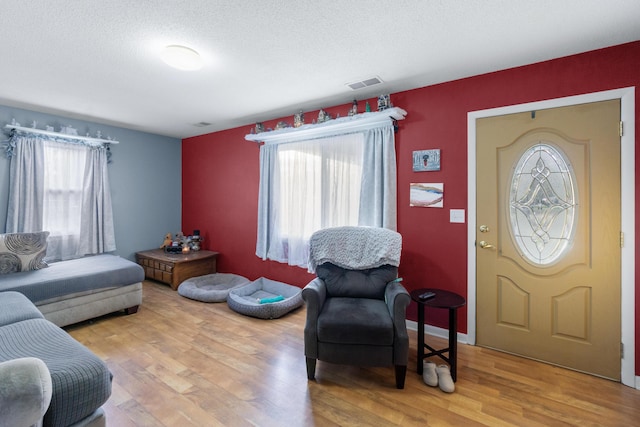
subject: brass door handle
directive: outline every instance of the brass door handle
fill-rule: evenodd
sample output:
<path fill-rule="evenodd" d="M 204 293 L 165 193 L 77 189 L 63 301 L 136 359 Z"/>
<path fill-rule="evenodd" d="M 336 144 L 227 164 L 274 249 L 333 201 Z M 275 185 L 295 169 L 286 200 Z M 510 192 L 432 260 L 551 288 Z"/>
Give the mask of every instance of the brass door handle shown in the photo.
<path fill-rule="evenodd" d="M 480 248 L 485 249 L 495 248 L 494 247 L 494 246 L 490 244 L 489 244 L 485 241 L 480 241 L 479 244 Z"/>

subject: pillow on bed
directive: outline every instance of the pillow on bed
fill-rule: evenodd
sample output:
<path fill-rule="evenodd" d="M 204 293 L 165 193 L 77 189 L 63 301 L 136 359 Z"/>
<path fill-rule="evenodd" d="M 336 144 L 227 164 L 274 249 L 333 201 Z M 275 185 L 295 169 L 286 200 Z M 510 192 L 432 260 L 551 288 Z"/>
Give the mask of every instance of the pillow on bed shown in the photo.
<path fill-rule="evenodd" d="M 46 254 L 48 231 L 32 233 L 18 233 L 0 234 L 0 274 L 5 274 L 26 271 L 36 270 L 48 267 L 48 264 L 43 260 Z"/>

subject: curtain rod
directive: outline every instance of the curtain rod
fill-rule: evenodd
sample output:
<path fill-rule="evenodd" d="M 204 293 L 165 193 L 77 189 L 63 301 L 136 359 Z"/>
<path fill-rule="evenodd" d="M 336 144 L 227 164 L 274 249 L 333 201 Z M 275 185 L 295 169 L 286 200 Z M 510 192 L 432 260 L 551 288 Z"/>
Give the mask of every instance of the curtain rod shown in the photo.
<path fill-rule="evenodd" d="M 5 127 L 11 129 L 27 133 L 38 134 L 60 138 L 65 138 L 78 140 L 96 143 L 107 144 L 118 144 L 119 142 L 114 140 L 110 140 L 83 136 L 66 134 L 52 131 L 48 131 L 35 128 L 30 128 L 8 124 L 6 124 Z"/>

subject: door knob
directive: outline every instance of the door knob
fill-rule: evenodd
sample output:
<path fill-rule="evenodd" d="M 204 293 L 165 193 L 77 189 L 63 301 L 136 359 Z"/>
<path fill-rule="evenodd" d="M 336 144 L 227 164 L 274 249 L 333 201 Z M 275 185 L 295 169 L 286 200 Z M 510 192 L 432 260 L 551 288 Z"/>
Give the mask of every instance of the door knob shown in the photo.
<path fill-rule="evenodd" d="M 479 230 L 480 232 L 485 233 L 490 231 L 488 226 L 486 225 L 480 225 Z"/>
<path fill-rule="evenodd" d="M 494 247 L 494 246 L 490 244 L 489 244 L 485 241 L 480 241 L 479 244 L 480 248 L 485 249 L 495 248 Z"/>

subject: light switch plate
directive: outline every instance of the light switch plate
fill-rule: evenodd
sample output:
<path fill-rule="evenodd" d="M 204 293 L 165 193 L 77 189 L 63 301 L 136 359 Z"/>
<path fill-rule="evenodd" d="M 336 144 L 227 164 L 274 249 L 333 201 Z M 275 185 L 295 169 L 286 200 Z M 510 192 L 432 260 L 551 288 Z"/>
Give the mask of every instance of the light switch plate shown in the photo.
<path fill-rule="evenodd" d="M 450 222 L 453 223 L 464 223 L 465 221 L 465 210 L 463 209 L 450 209 Z"/>

